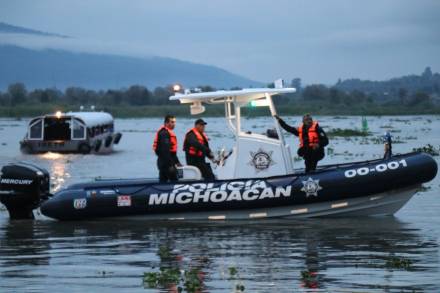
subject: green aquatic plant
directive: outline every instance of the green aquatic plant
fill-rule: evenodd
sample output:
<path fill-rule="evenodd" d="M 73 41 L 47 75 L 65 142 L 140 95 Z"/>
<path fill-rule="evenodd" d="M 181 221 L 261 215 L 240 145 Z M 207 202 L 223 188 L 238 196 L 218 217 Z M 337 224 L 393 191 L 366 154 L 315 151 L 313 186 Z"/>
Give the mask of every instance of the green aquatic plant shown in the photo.
<path fill-rule="evenodd" d="M 228 268 L 231 279 L 232 278 L 234 278 L 236 276 L 238 271 L 237 270 L 235 267 L 230 267 Z"/>
<path fill-rule="evenodd" d="M 344 137 L 363 136 L 367 136 L 371 135 L 371 133 L 367 131 L 364 131 L 356 129 L 346 129 L 336 128 L 328 131 L 327 134 L 330 137 Z"/>
<path fill-rule="evenodd" d="M 407 123 L 405 122 L 410 122 L 410 120 L 408 119 L 395 118 L 391 118 L 390 121 L 398 122 L 402 122 Z"/>
<path fill-rule="evenodd" d="M 318 274 L 314 271 L 308 270 L 304 270 L 300 272 L 300 278 L 304 287 L 309 288 L 318 288 Z"/>
<path fill-rule="evenodd" d="M 204 273 L 199 265 L 194 266 L 190 264 L 185 265 L 183 261 L 183 257 L 172 251 L 172 249 L 165 245 L 160 245 L 156 254 L 160 257 L 161 265 L 158 271 L 144 272 L 142 280 L 144 288 L 176 288 L 178 292 L 185 292 L 190 293 L 197 292 L 202 289 L 203 283 Z M 200 262 L 202 263 L 206 263 L 207 259 L 201 257 Z"/>
<path fill-rule="evenodd" d="M 242 282 L 237 268 L 235 267 L 230 267 L 228 268 L 229 274 L 229 279 L 231 280 L 235 280 L 235 289 L 234 293 L 240 293 L 244 292 L 245 288 L 245 287 Z"/>
<path fill-rule="evenodd" d="M 187 292 L 195 292 L 201 289 L 202 287 L 202 283 L 201 276 L 202 272 L 197 268 L 193 268 L 184 272 L 184 286 Z"/>
<path fill-rule="evenodd" d="M 387 261 L 386 260 L 385 267 L 397 269 L 401 269 L 408 270 L 412 268 L 412 261 L 409 259 L 408 259 L 401 257 L 402 258 L 396 257 L 390 257 Z"/>
<path fill-rule="evenodd" d="M 191 293 L 199 291 L 203 287 L 202 278 L 203 274 L 199 268 L 191 268 L 186 271 L 181 270 L 175 266 L 174 268 L 160 268 L 160 272 L 145 272 L 143 276 L 143 284 L 145 288 L 166 288 L 175 286 L 179 292 L 184 292 Z"/>
<path fill-rule="evenodd" d="M 381 125 L 383 126 L 379 126 L 379 128 L 388 129 L 390 129 L 395 128 L 391 125 Z"/>
<path fill-rule="evenodd" d="M 143 276 L 143 283 L 144 287 L 153 288 L 163 288 L 173 284 L 178 284 L 181 276 L 180 271 L 178 268 L 160 268 L 160 272 L 145 272 Z"/>
<path fill-rule="evenodd" d="M 334 153 L 334 148 L 330 147 L 327 147 L 327 155 L 333 155 Z"/>
<path fill-rule="evenodd" d="M 417 140 L 417 137 L 415 136 L 407 136 L 403 138 L 406 140 Z"/>
<path fill-rule="evenodd" d="M 384 139 L 381 135 L 380 137 L 374 137 L 370 138 L 370 142 L 373 144 L 384 144 Z M 394 136 L 396 137 L 392 137 L 392 143 L 395 144 L 401 144 L 406 142 L 399 136 Z"/>
<path fill-rule="evenodd" d="M 244 292 L 245 288 L 245 286 L 241 284 L 237 284 L 235 288 L 236 291 L 234 292 L 239 293 Z"/>
<path fill-rule="evenodd" d="M 432 156 L 439 156 L 440 154 L 440 146 L 438 149 L 433 146 L 434 145 L 428 144 L 422 147 L 417 148 L 413 148 L 413 151 L 416 152 L 424 152 L 430 154 Z"/>

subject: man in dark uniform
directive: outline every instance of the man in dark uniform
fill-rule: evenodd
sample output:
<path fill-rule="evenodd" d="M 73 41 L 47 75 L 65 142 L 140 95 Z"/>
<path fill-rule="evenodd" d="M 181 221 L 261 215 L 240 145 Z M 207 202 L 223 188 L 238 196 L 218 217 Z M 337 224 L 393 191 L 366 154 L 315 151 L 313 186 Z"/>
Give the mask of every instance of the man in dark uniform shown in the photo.
<path fill-rule="evenodd" d="M 317 121 L 313 121 L 313 120 L 309 113 L 303 116 L 303 122 L 298 128 L 292 127 L 287 124 L 278 116 L 274 116 L 278 121 L 281 127 L 288 132 L 300 137 L 300 146 L 297 153 L 301 157 L 305 160 L 305 171 L 308 172 L 316 170 L 316 167 L 319 160 L 323 159 L 325 155 L 324 148 L 329 142 L 327 137 L 323 129 L 319 126 Z"/>
<path fill-rule="evenodd" d="M 185 151 L 187 165 L 191 165 L 197 167 L 200 171 L 202 175 L 205 180 L 214 180 L 215 177 L 211 168 L 210 164 L 205 161 L 205 156 L 212 160 L 215 158 L 209 146 L 208 138 L 205 133 L 205 126 L 207 123 L 201 119 L 197 119 L 195 122 L 194 128 L 190 129 L 186 134 L 185 137 L 183 150 Z"/>
<path fill-rule="evenodd" d="M 175 134 L 173 130 L 175 127 L 176 122 L 176 118 L 171 115 L 167 115 L 164 120 L 164 125 L 157 131 L 153 145 L 153 149 L 158 157 L 157 162 L 157 166 L 159 170 L 159 182 L 177 181 L 178 177 L 177 172 L 177 167 L 181 165 L 177 156 L 177 139 Z"/>

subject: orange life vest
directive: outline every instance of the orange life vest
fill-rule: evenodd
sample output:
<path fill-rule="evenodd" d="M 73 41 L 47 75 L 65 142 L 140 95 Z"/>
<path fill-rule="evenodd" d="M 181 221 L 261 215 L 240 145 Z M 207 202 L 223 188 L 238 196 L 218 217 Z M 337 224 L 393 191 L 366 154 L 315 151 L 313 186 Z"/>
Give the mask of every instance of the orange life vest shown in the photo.
<path fill-rule="evenodd" d="M 165 129 L 168 133 L 170 137 L 170 152 L 175 153 L 177 153 L 177 139 L 175 133 L 170 129 L 165 126 L 162 126 L 156 133 L 156 135 L 153 144 L 153 149 L 157 154 L 158 142 L 159 132 L 163 129 Z"/>
<path fill-rule="evenodd" d="M 319 135 L 317 131 L 317 128 L 318 124 L 315 120 L 310 127 L 308 129 L 308 142 L 309 146 L 312 146 L 319 143 Z M 304 145 L 303 128 L 304 124 L 301 124 L 299 128 L 298 129 L 300 141 L 300 147 L 303 147 Z"/>
<path fill-rule="evenodd" d="M 203 152 L 200 150 L 192 146 L 189 146 L 189 148 L 186 144 L 186 136 L 191 132 L 193 132 L 195 135 L 200 144 L 205 145 L 207 144 L 208 140 L 208 138 L 205 133 L 200 133 L 196 128 L 192 128 L 186 133 L 185 138 L 183 150 L 186 151 L 188 151 L 188 154 L 192 156 L 203 157 Z"/>

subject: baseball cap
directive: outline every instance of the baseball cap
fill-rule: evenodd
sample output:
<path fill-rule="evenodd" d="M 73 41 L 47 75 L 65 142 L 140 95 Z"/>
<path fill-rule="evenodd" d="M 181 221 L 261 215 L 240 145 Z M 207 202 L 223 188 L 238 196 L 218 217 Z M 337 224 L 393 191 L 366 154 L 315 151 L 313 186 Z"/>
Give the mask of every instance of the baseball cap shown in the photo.
<path fill-rule="evenodd" d="M 199 118 L 199 120 L 198 118 L 195 122 L 195 125 L 200 124 L 206 125 L 207 124 L 204 120 Z"/>

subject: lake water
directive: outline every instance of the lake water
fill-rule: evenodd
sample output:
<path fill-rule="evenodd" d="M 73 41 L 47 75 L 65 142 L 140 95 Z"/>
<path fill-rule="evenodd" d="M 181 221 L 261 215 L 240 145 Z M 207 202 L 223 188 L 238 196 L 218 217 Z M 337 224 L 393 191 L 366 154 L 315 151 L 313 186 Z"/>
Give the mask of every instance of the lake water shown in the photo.
<path fill-rule="evenodd" d="M 159 292 L 177 292 L 177 288 L 149 289 L 144 287 L 142 280 L 144 272 L 157 272 L 159 267 L 172 267 L 182 270 L 197 269 L 203 284 L 203 292 L 236 292 L 242 285 L 247 292 L 440 292 L 440 176 L 438 176 L 393 217 L 378 218 L 312 219 L 298 221 L 284 220 L 214 223 L 207 222 L 187 223 L 170 223 L 122 220 L 85 222 L 58 222 L 50 220 L 20 221 L 9 221 L 5 209 L 0 210 L 0 292 Z M 116 129 L 123 132 L 123 137 L 115 152 L 109 155 L 63 155 L 52 153 L 37 155 L 20 154 L 18 141 L 25 135 L 27 121 L 2 119 L 0 123 L 0 165 L 23 160 L 35 163 L 50 170 L 53 191 L 74 183 L 86 181 L 98 177 L 158 177 L 151 147 L 155 132 L 161 123 L 161 119 L 132 119 L 116 120 Z M 393 147 L 394 153 L 403 153 L 430 143 L 438 148 L 440 144 L 440 116 L 410 116 L 384 117 L 367 117 L 372 136 L 365 138 L 332 138 L 328 147 L 329 153 L 320 164 L 363 160 L 382 157 L 383 146 L 375 140 L 386 130 L 390 130 L 396 142 Z M 230 148 L 233 140 L 222 118 L 207 118 L 207 130 L 213 149 Z M 323 129 L 338 128 L 361 128 L 361 117 L 330 117 L 317 117 Z M 253 132 L 263 133 L 270 124 L 270 119 L 250 118 L 245 121 L 244 128 Z M 185 131 L 192 126 L 193 119 L 178 119 L 176 132 L 181 144 Z M 408 263 L 407 268 L 393 265 L 391 260 L 402 260 Z M 299 124 L 300 117 L 289 117 L 285 120 L 292 125 Z M 297 138 L 288 135 L 288 139 L 295 150 L 298 142 Z M 297 161 L 295 167 L 302 167 L 303 161 Z"/>

